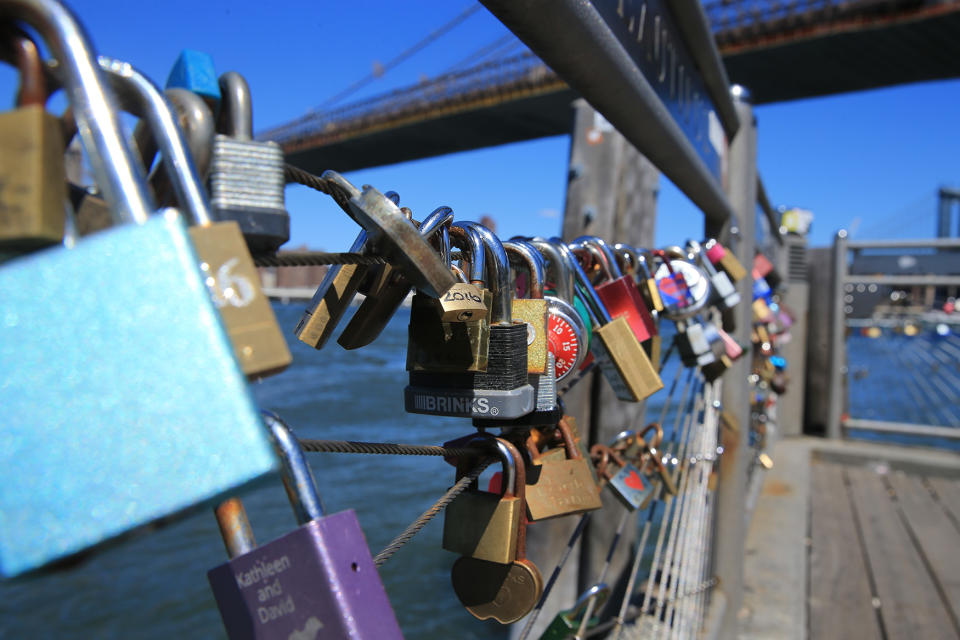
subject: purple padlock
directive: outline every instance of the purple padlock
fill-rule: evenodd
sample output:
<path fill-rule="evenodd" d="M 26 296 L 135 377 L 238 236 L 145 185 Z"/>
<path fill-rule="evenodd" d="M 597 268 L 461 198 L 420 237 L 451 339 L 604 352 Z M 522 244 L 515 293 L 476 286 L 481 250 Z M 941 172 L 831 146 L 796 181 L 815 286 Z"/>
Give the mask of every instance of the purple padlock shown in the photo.
<path fill-rule="evenodd" d="M 231 561 L 208 571 L 208 578 L 229 638 L 233 640 L 250 639 L 275 640 L 337 638 L 380 640 L 402 639 L 402 635 L 354 511 L 349 510 L 325 517 L 314 479 L 297 439 L 277 415 L 264 411 L 264 418 L 281 461 L 282 478 L 300 527 L 294 531 L 262 546 L 256 546 L 241 503 L 236 499 L 227 500 L 216 512 Z"/>

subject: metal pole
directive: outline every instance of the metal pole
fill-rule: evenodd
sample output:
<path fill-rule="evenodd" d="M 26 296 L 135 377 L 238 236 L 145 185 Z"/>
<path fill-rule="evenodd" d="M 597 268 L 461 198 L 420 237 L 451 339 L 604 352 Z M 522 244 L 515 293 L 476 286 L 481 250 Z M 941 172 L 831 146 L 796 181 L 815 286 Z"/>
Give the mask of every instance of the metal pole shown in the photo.
<path fill-rule="evenodd" d="M 747 431 L 750 423 L 750 397 L 747 380 L 751 372 L 751 358 L 747 356 L 735 362 L 724 378 L 730 382 L 723 385 L 722 409 L 735 419 L 739 426 L 739 431 L 724 429 L 720 437 L 725 451 L 720 459 L 716 514 L 716 543 L 714 547 L 713 565 L 726 598 L 719 638 L 736 638 L 737 616 L 743 597 L 743 564 L 746 530 L 744 514 L 749 458 Z M 749 100 L 749 93 L 741 87 L 734 87 L 732 93 L 735 98 L 741 126 L 729 149 L 728 197 L 736 214 L 735 227 L 731 228 L 731 249 L 743 264 L 752 265 L 755 248 L 757 186 L 757 140 L 756 123 Z M 733 310 L 736 318 L 733 336 L 738 342 L 749 344 L 752 324 L 752 279 L 749 275 L 737 284 L 743 302 Z"/>
<path fill-rule="evenodd" d="M 833 277 L 831 303 L 829 342 L 829 371 L 827 391 L 828 397 L 827 434 L 830 439 L 842 439 L 841 418 L 844 402 L 845 348 L 845 336 L 846 332 L 844 306 L 844 286 L 847 273 L 847 232 L 842 229 L 836 234 L 833 255 Z"/>

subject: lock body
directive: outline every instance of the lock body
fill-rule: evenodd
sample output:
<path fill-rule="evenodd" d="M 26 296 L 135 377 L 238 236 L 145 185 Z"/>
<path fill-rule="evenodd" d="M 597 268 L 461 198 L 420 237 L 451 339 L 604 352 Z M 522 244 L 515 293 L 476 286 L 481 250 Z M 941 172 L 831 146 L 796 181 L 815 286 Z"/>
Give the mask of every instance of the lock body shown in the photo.
<path fill-rule="evenodd" d="M 263 377 L 284 371 L 293 360 L 285 339 L 280 332 L 274 313 L 266 296 L 261 289 L 259 274 L 248 251 L 239 227 L 235 222 L 220 222 L 207 226 L 192 226 L 189 232 L 200 261 L 200 266 L 215 304 L 219 310 L 234 348 L 234 352 L 244 372 L 251 378 Z"/>
<path fill-rule="evenodd" d="M 609 485 L 614 494 L 625 507 L 631 510 L 635 510 L 646 506 L 653 493 L 653 486 L 650 480 L 633 465 L 628 463 L 622 467 L 610 478 Z"/>
<path fill-rule="evenodd" d="M 59 243 L 64 235 L 66 189 L 63 134 L 58 120 L 40 105 L 30 105 L 0 114 L 0 175 L 3 179 L 3 188 L 0 194 L 0 251 L 7 252 L 29 251 Z"/>
<path fill-rule="evenodd" d="M 586 512 L 602 508 L 602 502 L 589 463 L 581 456 L 571 458 L 562 446 L 544 453 L 528 467 L 527 476 L 526 498 L 531 522 Z"/>
<path fill-rule="evenodd" d="M 664 387 L 663 383 L 654 366 L 636 339 L 626 320 L 620 317 L 605 325 L 594 330 L 594 339 L 591 351 L 604 374 L 619 399 L 632 402 L 639 402 Z"/>
<path fill-rule="evenodd" d="M 0 492 L 0 573 L 14 576 L 113 539 L 137 528 L 199 507 L 272 471 L 276 460 L 245 380 L 201 274 L 186 228 L 178 213 L 169 211 L 149 217 L 144 225 L 119 225 L 77 242 L 73 249 L 52 248 L 14 260 L 0 268 L 0 313 L 9 320 L 0 327 L 0 369 L 8 372 L 0 389 L 6 437 L 14 445 L 0 451 L 5 491 Z M 76 340 L 77 327 L 83 327 L 83 341 Z M 77 425 L 98 425 L 95 430 L 78 429 Z M 52 453 L 49 442 L 59 443 Z"/>
<path fill-rule="evenodd" d="M 447 506 L 444 522 L 442 546 L 445 550 L 481 560 L 506 564 L 512 563 L 516 555 L 517 533 L 521 523 L 523 503 L 517 496 L 504 497 L 498 494 L 473 490 L 469 490 L 462 493 Z"/>
<path fill-rule="evenodd" d="M 352 509 L 308 522 L 280 538 L 237 557 L 207 573 L 229 639 L 285 640 L 294 637 L 318 637 L 372 639 L 400 639 L 402 635 L 367 546 L 364 535 Z"/>

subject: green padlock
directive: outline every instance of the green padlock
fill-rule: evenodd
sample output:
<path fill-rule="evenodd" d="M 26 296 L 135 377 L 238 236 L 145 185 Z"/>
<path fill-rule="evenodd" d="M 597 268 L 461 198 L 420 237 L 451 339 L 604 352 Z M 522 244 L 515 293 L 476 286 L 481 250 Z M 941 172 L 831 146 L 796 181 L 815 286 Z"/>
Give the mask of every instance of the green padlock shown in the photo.
<path fill-rule="evenodd" d="M 574 637 L 580 629 L 583 615 L 594 600 L 593 611 L 600 611 L 610 595 L 610 589 L 605 583 L 598 583 L 589 588 L 578 600 L 573 608 L 559 612 L 541 636 L 539 640 L 563 640 Z M 599 621 L 599 617 L 591 617 L 584 629 L 588 629 L 596 625 Z"/>

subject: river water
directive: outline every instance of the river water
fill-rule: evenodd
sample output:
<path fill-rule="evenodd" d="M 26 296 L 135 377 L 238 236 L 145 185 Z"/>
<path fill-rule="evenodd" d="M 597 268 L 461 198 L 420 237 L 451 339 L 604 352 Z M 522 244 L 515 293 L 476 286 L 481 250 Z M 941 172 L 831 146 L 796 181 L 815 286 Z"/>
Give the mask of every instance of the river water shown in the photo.
<path fill-rule="evenodd" d="M 123 542 L 70 569 L 0 585 L 0 638 L 221 638 L 225 635 L 206 577 L 207 570 L 227 560 L 213 514 L 205 508 L 160 530 Z M 291 339 L 294 362 L 287 371 L 253 386 L 259 405 L 276 411 L 304 438 L 436 444 L 473 431 L 467 420 L 410 415 L 402 411 L 402 390 L 406 382 L 405 361 L 407 310 L 401 310 L 375 344 L 349 353 L 333 343 L 319 352 Z M 328 514 L 354 508 L 374 555 L 453 484 L 454 470 L 439 458 L 308 453 Z M 441 549 L 442 516 L 434 520 L 382 568 L 381 575 L 406 638 L 450 638 L 473 639 L 506 637 L 505 628 L 493 622 L 480 622 L 464 611 L 450 588 L 449 571 L 456 556 Z M 272 540 L 296 526 L 280 480 L 271 477 L 262 486 L 242 495 L 257 538 L 261 542 Z M 275 305 L 281 328 L 292 331 L 304 305 Z M 865 379 L 885 384 L 882 363 L 871 362 Z M 664 392 L 653 398 L 648 416 L 657 417 Z M 676 366 L 675 359 L 662 376 L 669 386 Z M 866 350 L 881 348 L 874 340 Z M 540 567 L 546 576 L 553 567 Z"/>

